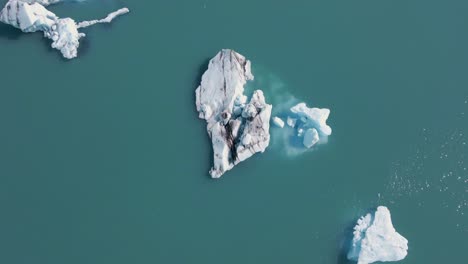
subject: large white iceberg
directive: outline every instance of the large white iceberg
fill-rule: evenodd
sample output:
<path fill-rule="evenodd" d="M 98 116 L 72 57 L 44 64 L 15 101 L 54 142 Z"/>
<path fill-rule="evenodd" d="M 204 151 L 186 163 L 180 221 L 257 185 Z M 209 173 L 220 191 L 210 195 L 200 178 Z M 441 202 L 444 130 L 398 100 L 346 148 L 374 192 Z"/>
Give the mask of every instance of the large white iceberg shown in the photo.
<path fill-rule="evenodd" d="M 207 71 L 203 74 L 201 84 L 196 90 L 196 106 L 200 118 L 205 119 L 207 123 L 207 130 L 212 141 L 214 156 L 213 166 L 210 171 L 210 175 L 214 178 L 219 178 L 227 171 L 231 169 L 240 162 L 245 160 L 258 152 L 264 152 L 270 141 L 269 124 L 272 106 L 266 103 L 262 90 L 255 90 L 249 102 L 244 92 L 244 84 L 255 77 L 251 74 L 250 62 L 243 56 L 233 50 L 223 49 L 209 63 Z"/>
<path fill-rule="evenodd" d="M 65 58 L 70 59 L 77 57 L 77 52 L 79 45 L 79 39 L 86 35 L 78 31 L 78 29 L 99 23 L 108 23 L 117 16 L 130 12 L 127 8 L 120 9 L 110 14 L 106 18 L 99 20 L 85 21 L 77 24 L 72 18 L 60 18 L 44 7 L 54 3 L 62 2 L 59 0 L 9 0 L 0 12 L 0 22 L 13 26 L 27 33 L 40 31 L 44 32 L 44 36 L 52 40 L 52 47 L 59 50 Z"/>
<path fill-rule="evenodd" d="M 357 224 L 354 229 L 354 235 L 349 253 L 348 254 L 348 259 L 359 262 L 357 264 L 365 264 L 377 262 L 396 261 L 402 260 L 406 257 L 408 248 L 408 241 L 396 231 L 392 224 L 390 212 L 387 207 L 379 206 L 374 214 L 368 214 L 357 221 Z"/>

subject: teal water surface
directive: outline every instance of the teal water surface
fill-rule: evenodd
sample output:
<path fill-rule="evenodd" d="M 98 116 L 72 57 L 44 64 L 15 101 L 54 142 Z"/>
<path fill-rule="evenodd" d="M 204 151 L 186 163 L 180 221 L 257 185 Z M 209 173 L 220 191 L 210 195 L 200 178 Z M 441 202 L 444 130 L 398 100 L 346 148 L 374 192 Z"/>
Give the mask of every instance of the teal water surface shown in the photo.
<path fill-rule="evenodd" d="M 396 229 L 409 240 L 409 255 L 401 264 L 465 263 L 468 258 L 468 145 L 468 18 L 468 2 L 460 0 L 330 1 L 203 0 L 169 1 L 90 0 L 83 3 L 60 4 L 50 8 L 60 16 L 70 16 L 79 21 L 97 18 L 126 5 L 132 12 L 108 25 L 99 25 L 83 30 L 87 35 L 80 47 L 78 59 L 66 62 L 41 34 L 26 34 L 0 24 L 0 263 L 11 264 L 120 264 L 139 263 L 267 264 L 347 263 L 344 253 L 349 232 L 356 219 L 379 204 L 389 206 Z M 314 106 L 330 108 L 333 133 L 326 145 L 298 156 L 288 156 L 275 139 L 279 131 L 272 129 L 272 147 L 238 166 L 218 181 L 209 178 L 211 148 L 203 120 L 198 119 L 194 104 L 194 92 L 207 61 L 223 48 L 232 48 L 252 60 L 255 79 L 251 86 L 265 90 L 268 100 L 277 102 L 285 92 Z"/>

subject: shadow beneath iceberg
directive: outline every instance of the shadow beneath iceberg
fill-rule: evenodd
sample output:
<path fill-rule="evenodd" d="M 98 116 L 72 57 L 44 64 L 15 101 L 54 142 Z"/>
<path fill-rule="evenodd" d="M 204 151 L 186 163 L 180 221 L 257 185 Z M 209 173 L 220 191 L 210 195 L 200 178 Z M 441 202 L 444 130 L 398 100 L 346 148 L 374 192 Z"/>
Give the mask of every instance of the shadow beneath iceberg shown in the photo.
<path fill-rule="evenodd" d="M 37 34 L 41 35 L 40 41 L 39 41 L 38 45 L 42 45 L 42 46 L 48 54 L 49 52 L 50 54 L 50 56 L 56 56 L 57 59 L 64 61 L 68 61 L 68 60 L 64 58 L 59 50 L 52 48 L 52 40 L 48 38 L 44 37 L 42 32 L 36 32 L 31 34 Z"/>
<path fill-rule="evenodd" d="M 196 89 L 201 83 L 202 77 L 205 72 L 208 68 L 209 63 L 211 59 L 207 59 L 201 64 L 197 70 L 197 76 L 195 79 L 193 87 L 195 87 L 192 89 Z M 192 94 L 195 96 L 195 93 Z"/>
<path fill-rule="evenodd" d="M 20 38 L 24 33 L 20 30 L 12 26 L 5 24 L 0 24 L 0 38 L 5 38 L 11 40 L 16 40 Z"/>
<path fill-rule="evenodd" d="M 52 53 L 56 53 L 57 51 L 60 55 L 59 57 L 61 57 L 60 52 L 56 50 L 51 47 L 51 43 L 52 43 L 50 39 L 43 37 L 43 33 L 42 32 L 38 32 L 26 33 L 10 25 L 2 24 L 0 22 L 0 39 L 3 38 L 9 40 L 17 41 L 21 38 L 30 38 L 26 41 L 29 41 L 34 42 L 32 41 L 38 42 L 37 45 L 43 45 L 47 52 Z"/>
<path fill-rule="evenodd" d="M 338 253 L 337 264 L 356 264 L 356 262 L 355 261 L 351 261 L 347 259 L 347 253 L 349 252 L 353 238 L 354 227 L 356 226 L 358 219 L 365 215 L 369 213 L 371 213 L 371 214 L 376 211 L 377 206 L 372 206 L 362 211 L 362 213 L 355 219 L 354 220 L 347 223 L 339 236 L 338 241 L 339 248 L 338 249 Z"/>
<path fill-rule="evenodd" d="M 43 36 L 41 32 L 37 32 L 32 34 L 40 34 L 41 38 L 38 45 L 42 45 L 46 51 L 46 52 L 51 53 L 51 56 L 55 56 L 60 60 L 64 62 L 67 62 L 75 60 L 82 56 L 84 56 L 89 52 L 91 45 L 90 46 L 90 41 L 86 37 L 82 38 L 79 40 L 79 44 L 77 58 L 71 59 L 71 60 L 64 57 L 63 56 L 60 50 L 56 49 L 52 47 L 52 40 Z"/>
<path fill-rule="evenodd" d="M 351 261 L 347 259 L 347 254 L 350 248 L 351 243 L 353 238 L 353 234 L 354 228 L 356 221 L 354 221 L 346 224 L 345 228 L 342 231 L 338 238 L 338 251 L 337 264 L 355 264 L 356 262 Z"/>
<path fill-rule="evenodd" d="M 210 155 L 203 159 L 210 161 L 206 164 L 206 168 L 203 173 L 207 177 L 211 179 L 209 172 L 212 166 L 214 153 L 213 151 L 211 138 L 209 136 L 206 129 L 206 121 L 198 117 L 198 113 L 196 110 L 195 103 L 196 99 L 195 90 L 201 83 L 202 77 L 205 72 L 208 68 L 209 63 L 211 59 L 206 59 L 199 67 L 196 72 L 196 77 L 194 78 L 194 82 L 191 88 L 192 90 L 192 101 L 194 106 L 193 111 L 195 114 L 195 118 L 198 119 L 201 125 L 199 126 L 203 128 L 203 132 L 205 135 L 204 139 L 205 143 L 203 145 L 209 149 L 208 153 L 200 154 L 199 157 L 203 155 Z"/>
<path fill-rule="evenodd" d="M 91 41 L 87 38 L 85 37 L 80 39 L 80 45 L 78 49 L 78 57 L 83 56 L 84 56 L 89 53 L 91 47 L 90 42 Z"/>

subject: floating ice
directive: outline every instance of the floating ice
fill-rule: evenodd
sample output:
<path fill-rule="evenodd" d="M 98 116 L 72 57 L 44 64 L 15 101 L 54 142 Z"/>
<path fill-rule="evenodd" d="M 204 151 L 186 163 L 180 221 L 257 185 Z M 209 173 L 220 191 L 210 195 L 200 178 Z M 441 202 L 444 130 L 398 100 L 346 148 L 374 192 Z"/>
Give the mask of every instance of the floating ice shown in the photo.
<path fill-rule="evenodd" d="M 287 125 L 293 128 L 295 127 L 297 120 L 297 119 L 289 117 L 287 117 Z"/>
<path fill-rule="evenodd" d="M 395 230 L 392 224 L 390 212 L 387 207 L 379 206 L 374 214 L 368 214 L 357 221 L 357 224 L 354 229 L 354 236 L 352 242 L 350 251 L 348 253 L 348 259 L 359 262 L 357 264 L 364 264 L 373 263 L 379 261 L 383 262 L 390 261 L 398 261 L 403 259 L 406 257 L 408 248 L 408 241 Z"/>
<path fill-rule="evenodd" d="M 255 90 L 249 102 L 244 93 L 244 86 L 246 82 L 253 79 L 250 67 L 250 62 L 243 56 L 233 50 L 223 49 L 209 63 L 207 71 L 203 74 L 201 84 L 196 90 L 196 105 L 199 117 L 206 120 L 208 133 L 212 141 L 214 156 L 213 166 L 210 171 L 210 175 L 214 178 L 218 178 L 237 164 L 258 152 L 264 152 L 270 142 L 269 125 L 272 106 L 266 103 L 262 90 Z"/>
<path fill-rule="evenodd" d="M 27 33 L 40 31 L 44 32 L 44 36 L 52 40 L 52 47 L 61 51 L 62 55 L 68 59 L 76 58 L 80 38 L 85 37 L 86 34 L 78 32 L 78 28 L 86 27 L 98 23 L 108 23 L 117 16 L 130 12 L 126 7 L 110 14 L 106 18 L 99 20 L 85 21 L 77 24 L 72 18 L 60 18 L 48 10 L 44 6 L 60 2 L 62 0 L 9 0 L 0 12 L 0 22 L 13 26 Z"/>
<path fill-rule="evenodd" d="M 292 113 L 296 114 L 299 118 L 300 122 L 302 122 L 302 127 L 307 128 L 316 128 L 319 133 L 325 136 L 331 136 L 332 130 L 326 123 L 330 113 L 330 110 L 325 108 L 322 109 L 318 108 L 308 108 L 305 103 L 299 103 L 290 109 Z"/>
<path fill-rule="evenodd" d="M 272 120 L 275 125 L 281 128 L 283 128 L 285 124 L 283 120 L 280 118 L 275 116 Z"/>
<path fill-rule="evenodd" d="M 306 130 L 303 137 L 303 144 L 306 148 L 310 148 L 316 144 L 319 140 L 319 135 L 316 129 L 314 128 L 310 128 Z"/>
<path fill-rule="evenodd" d="M 326 124 L 328 118 L 331 110 L 324 108 L 323 109 L 317 108 L 310 108 L 303 102 L 292 106 L 286 114 L 287 115 L 286 122 L 289 127 L 296 129 L 296 133 L 295 134 L 299 139 L 302 138 L 302 147 L 310 148 L 320 142 L 326 142 L 326 138 L 331 135 L 332 131 L 331 127 Z M 284 121 L 283 124 L 284 127 Z"/>

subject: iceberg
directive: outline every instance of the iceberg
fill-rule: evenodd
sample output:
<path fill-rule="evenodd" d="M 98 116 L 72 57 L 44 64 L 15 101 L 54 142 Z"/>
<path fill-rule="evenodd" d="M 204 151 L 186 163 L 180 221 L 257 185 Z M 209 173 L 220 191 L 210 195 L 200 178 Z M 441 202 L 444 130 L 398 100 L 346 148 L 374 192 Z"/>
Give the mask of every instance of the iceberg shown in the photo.
<path fill-rule="evenodd" d="M 115 17 L 129 12 L 128 8 L 123 8 L 111 13 L 105 18 L 100 20 L 84 21 L 77 24 L 72 18 L 60 18 L 44 7 L 55 3 L 61 2 L 61 0 L 9 0 L 0 12 L 0 22 L 10 25 L 17 28 L 26 33 L 41 31 L 44 32 L 44 36 L 52 40 L 52 48 L 58 49 L 66 59 L 71 59 L 77 57 L 77 53 L 79 45 L 79 39 L 86 36 L 78 31 L 78 28 L 84 28 L 99 23 L 110 23 Z"/>
<path fill-rule="evenodd" d="M 269 125 L 272 109 L 272 105 L 266 103 L 262 90 L 255 90 L 249 101 L 244 92 L 244 85 L 255 77 L 251 74 L 251 62 L 239 53 L 229 49 L 222 49 L 209 63 L 208 68 L 202 77 L 201 83 L 195 92 L 196 96 L 196 108 L 199 114 L 199 118 L 204 119 L 207 123 L 207 132 L 211 139 L 214 154 L 213 159 L 213 165 L 209 173 L 212 178 L 218 178 L 239 163 L 247 159 L 256 153 L 265 151 L 270 142 Z"/>
<path fill-rule="evenodd" d="M 406 257 L 408 248 L 408 241 L 396 231 L 392 224 L 390 212 L 387 207 L 379 206 L 374 214 L 368 214 L 357 221 L 357 224 L 354 229 L 352 244 L 347 256 L 349 260 L 357 261 L 360 264 L 365 264 L 377 262 L 398 261 L 403 259 Z"/>

